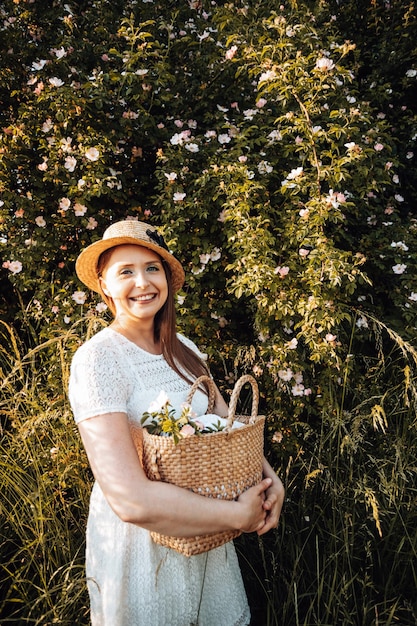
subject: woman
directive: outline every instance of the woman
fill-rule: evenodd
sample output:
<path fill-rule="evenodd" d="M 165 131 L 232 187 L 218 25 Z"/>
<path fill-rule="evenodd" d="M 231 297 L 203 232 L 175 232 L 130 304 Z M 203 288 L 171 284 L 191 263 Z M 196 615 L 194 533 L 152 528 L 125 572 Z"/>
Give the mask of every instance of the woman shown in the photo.
<path fill-rule="evenodd" d="M 79 348 L 73 358 L 69 388 L 69 397 L 95 479 L 91 497 L 87 534 L 86 568 L 93 626 L 239 626 L 249 624 L 250 616 L 234 546 L 231 542 L 204 554 L 188 557 L 154 543 L 148 531 L 174 536 L 191 536 L 231 529 L 262 534 L 277 525 L 284 496 L 282 484 L 268 463 L 264 462 L 264 479 L 234 501 L 209 499 L 166 483 L 149 481 L 141 466 L 130 433 L 129 422 L 139 423 L 142 415 L 161 390 L 165 391 L 177 412 L 186 399 L 193 380 L 207 371 L 203 356 L 192 342 L 175 332 L 174 294 L 183 284 L 184 272 L 180 263 L 168 250 L 162 238 L 152 226 L 132 219 L 112 224 L 105 232 L 103 239 L 92 244 L 81 253 L 76 264 L 76 271 L 81 281 L 102 296 L 114 315 L 114 321 Z M 201 415 L 207 410 L 207 396 L 202 389 L 194 394 L 193 409 Z M 227 406 L 216 387 L 215 414 L 227 415 Z"/>

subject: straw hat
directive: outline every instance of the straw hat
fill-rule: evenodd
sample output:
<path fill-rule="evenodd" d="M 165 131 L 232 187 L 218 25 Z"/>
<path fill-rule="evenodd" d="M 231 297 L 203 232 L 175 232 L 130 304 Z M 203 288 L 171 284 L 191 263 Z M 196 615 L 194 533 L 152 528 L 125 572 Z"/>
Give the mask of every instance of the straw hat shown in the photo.
<path fill-rule="evenodd" d="M 174 292 L 178 291 L 184 283 L 185 275 L 181 264 L 169 251 L 162 237 L 154 227 L 146 223 L 134 220 L 118 221 L 108 227 L 104 233 L 103 238 L 90 245 L 81 252 L 76 262 L 76 272 L 80 280 L 93 291 L 101 293 L 97 271 L 97 265 L 100 255 L 105 251 L 118 245 L 131 244 L 145 247 L 156 252 L 170 266 L 172 277 L 172 286 Z"/>

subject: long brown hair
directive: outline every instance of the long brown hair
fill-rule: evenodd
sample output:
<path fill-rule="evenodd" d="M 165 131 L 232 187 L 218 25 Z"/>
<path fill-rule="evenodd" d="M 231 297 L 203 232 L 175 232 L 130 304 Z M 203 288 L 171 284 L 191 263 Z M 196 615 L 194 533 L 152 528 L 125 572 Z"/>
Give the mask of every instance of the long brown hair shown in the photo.
<path fill-rule="evenodd" d="M 190 384 L 200 376 L 209 374 L 208 368 L 199 356 L 179 339 L 177 335 L 176 318 L 176 313 L 172 283 L 171 271 L 169 265 L 160 257 L 166 275 L 168 290 L 168 296 L 166 301 L 162 308 L 158 311 L 155 317 L 154 330 L 154 340 L 161 343 L 162 353 L 169 366 L 183 379 Z M 97 276 L 101 276 L 109 260 L 111 254 L 114 249 L 114 247 L 107 250 L 100 255 L 97 264 Z M 112 298 L 105 295 L 101 288 L 101 296 L 115 317 L 116 311 Z"/>

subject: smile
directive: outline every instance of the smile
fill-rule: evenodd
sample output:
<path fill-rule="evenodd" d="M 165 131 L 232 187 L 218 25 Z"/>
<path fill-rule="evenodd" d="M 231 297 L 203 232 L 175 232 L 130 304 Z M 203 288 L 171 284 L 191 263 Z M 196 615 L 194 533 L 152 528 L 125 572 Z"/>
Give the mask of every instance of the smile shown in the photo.
<path fill-rule="evenodd" d="M 155 297 L 156 299 L 156 294 L 146 294 L 148 295 L 138 296 L 130 299 L 137 302 L 146 302 L 154 299 Z"/>

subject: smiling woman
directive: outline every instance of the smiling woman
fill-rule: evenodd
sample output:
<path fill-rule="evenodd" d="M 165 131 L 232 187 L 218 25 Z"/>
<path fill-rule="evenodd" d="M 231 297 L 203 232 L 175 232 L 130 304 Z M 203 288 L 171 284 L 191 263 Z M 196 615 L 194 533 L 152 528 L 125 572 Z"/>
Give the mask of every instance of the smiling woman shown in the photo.
<path fill-rule="evenodd" d="M 76 267 L 79 278 L 89 287 L 102 295 L 114 314 L 114 322 L 79 348 L 72 361 L 69 391 L 70 400 L 96 481 L 92 491 L 87 529 L 86 569 L 91 605 L 92 626 L 183 626 L 193 624 L 204 626 L 244 626 L 250 623 L 249 609 L 234 546 L 231 542 L 202 554 L 187 557 L 169 548 L 154 543 L 149 531 L 177 537 L 189 537 L 232 530 L 263 533 L 277 525 L 283 499 L 283 487 L 270 466 L 264 461 L 264 479 L 233 501 L 206 498 L 162 481 L 150 481 L 143 470 L 131 434 L 132 424 L 140 427 L 142 416 L 162 390 L 168 394 L 175 412 L 179 414 L 194 381 L 208 370 L 201 353 L 192 341 L 176 333 L 174 295 L 183 285 L 184 274 L 181 264 L 168 250 L 160 234 L 148 224 L 130 220 L 110 225 L 101 240 L 86 248 L 79 256 Z M 208 402 L 206 388 L 200 387 L 193 396 L 193 408 L 201 415 L 207 412 Z M 227 415 L 227 406 L 215 385 L 214 414 Z"/>
<path fill-rule="evenodd" d="M 151 352 L 160 353 L 159 339 L 155 342 L 153 327 L 155 316 L 168 300 L 168 283 L 162 259 L 154 251 L 138 246 L 127 244 L 109 250 L 101 262 L 102 269 L 99 276 L 100 286 L 115 316 L 115 321 L 112 326 L 116 330 L 135 343 Z"/>

